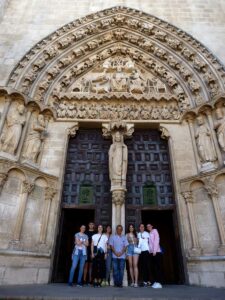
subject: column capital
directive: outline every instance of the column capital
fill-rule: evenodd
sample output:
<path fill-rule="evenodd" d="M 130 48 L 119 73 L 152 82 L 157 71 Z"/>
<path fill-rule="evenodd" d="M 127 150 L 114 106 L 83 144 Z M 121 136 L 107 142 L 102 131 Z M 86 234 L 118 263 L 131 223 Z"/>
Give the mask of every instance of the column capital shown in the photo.
<path fill-rule="evenodd" d="M 125 202 L 125 190 L 121 190 L 123 189 L 119 190 L 116 190 L 112 191 L 112 202 L 113 204 L 122 206 Z"/>
<path fill-rule="evenodd" d="M 118 131 L 122 134 L 124 138 L 128 138 L 131 137 L 134 131 L 134 124 L 132 123 L 128 123 L 121 120 L 116 120 L 108 123 L 102 123 L 102 128 L 103 136 L 106 138 L 110 138 L 114 133 Z"/>
<path fill-rule="evenodd" d="M 7 180 L 8 176 L 8 174 L 6 173 L 0 173 L 0 193 L 2 189 Z"/>
<path fill-rule="evenodd" d="M 214 182 L 213 181 L 211 178 L 206 178 L 205 182 L 205 186 L 204 186 L 207 192 L 210 197 L 218 197 L 218 189 L 216 183 Z"/>
<path fill-rule="evenodd" d="M 67 129 L 67 133 L 69 137 L 74 137 L 75 136 L 77 131 L 79 128 L 79 127 L 78 123 L 74 124 L 72 127 L 68 128 Z"/>
<path fill-rule="evenodd" d="M 49 200 L 51 201 L 55 195 L 57 191 L 55 188 L 50 187 L 46 187 L 45 190 L 45 200 Z"/>
<path fill-rule="evenodd" d="M 22 183 L 22 194 L 30 194 L 32 191 L 34 187 L 34 183 L 32 183 L 26 180 L 25 179 Z"/>
<path fill-rule="evenodd" d="M 181 193 L 183 197 L 184 198 L 186 203 L 194 203 L 194 200 L 193 195 L 191 191 L 186 191 Z"/>

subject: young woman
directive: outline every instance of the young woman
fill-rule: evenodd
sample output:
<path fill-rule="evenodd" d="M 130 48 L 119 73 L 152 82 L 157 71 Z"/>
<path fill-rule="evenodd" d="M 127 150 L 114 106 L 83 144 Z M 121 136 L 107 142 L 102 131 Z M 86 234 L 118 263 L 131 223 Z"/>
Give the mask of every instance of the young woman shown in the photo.
<path fill-rule="evenodd" d="M 111 238 L 112 230 L 111 225 L 107 225 L 106 228 L 106 235 L 108 239 L 107 246 L 107 250 L 106 267 L 106 275 L 105 277 L 106 285 L 107 283 L 110 287 L 110 274 L 112 266 L 112 252 L 111 248 L 109 244 L 110 236 Z"/>
<path fill-rule="evenodd" d="M 147 228 L 150 232 L 149 237 L 149 246 L 150 258 L 150 262 L 153 273 L 154 282 L 152 286 L 152 288 L 162 288 L 162 269 L 161 263 L 162 255 L 160 245 L 160 239 L 159 234 L 157 229 L 153 228 L 153 225 L 148 223 Z"/>
<path fill-rule="evenodd" d="M 94 287 L 101 287 L 101 284 L 105 276 L 105 260 L 107 256 L 107 244 L 108 240 L 107 236 L 103 233 L 103 227 L 102 225 L 98 225 L 98 233 L 93 235 L 92 238 L 91 251 L 93 260 L 92 271 L 92 275 L 94 282 Z"/>
<path fill-rule="evenodd" d="M 138 234 L 138 246 L 141 250 L 141 253 L 139 258 L 140 262 L 140 270 L 142 270 L 143 276 L 143 286 L 146 287 L 149 285 L 150 285 L 149 278 L 150 280 L 150 263 L 149 244 L 149 234 L 146 230 L 145 232 L 145 226 L 144 224 L 140 224 L 139 227 L 140 232 Z"/>
<path fill-rule="evenodd" d="M 94 222 L 90 221 L 88 225 L 88 229 L 85 233 L 88 237 L 89 244 L 87 248 L 87 259 L 84 268 L 84 284 L 90 285 L 91 283 L 92 285 L 92 280 L 91 276 L 92 272 L 92 263 L 91 250 L 92 236 L 96 233 L 95 229 L 95 225 Z"/>
<path fill-rule="evenodd" d="M 138 287 L 138 262 L 139 256 L 138 254 L 134 252 L 135 247 L 139 246 L 138 245 L 138 241 L 137 236 L 134 226 L 135 225 L 130 224 L 128 227 L 128 231 L 126 235 L 129 244 L 127 248 L 127 255 L 129 266 L 129 270 L 132 282 L 131 285 L 133 287 Z"/>
<path fill-rule="evenodd" d="M 86 228 L 85 225 L 81 225 L 80 228 L 80 232 L 76 233 L 75 236 L 75 240 L 74 245 L 75 243 L 74 249 L 72 255 L 72 264 L 69 277 L 69 283 L 68 281 L 69 286 L 72 286 L 73 285 L 73 281 L 74 273 L 79 262 L 80 262 L 79 272 L 78 277 L 77 286 L 82 287 L 82 281 L 83 273 L 85 262 L 87 258 L 87 252 L 88 240 L 88 236 L 84 233 Z"/>

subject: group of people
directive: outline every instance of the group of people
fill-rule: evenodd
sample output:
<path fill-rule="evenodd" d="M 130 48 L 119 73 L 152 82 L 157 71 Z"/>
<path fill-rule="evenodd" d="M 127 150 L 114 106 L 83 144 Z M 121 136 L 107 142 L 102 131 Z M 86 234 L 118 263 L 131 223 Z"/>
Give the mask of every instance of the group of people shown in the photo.
<path fill-rule="evenodd" d="M 79 262 L 79 269 L 77 283 L 78 288 L 89 284 L 95 287 L 110 285 L 110 278 L 111 268 L 113 268 L 113 279 L 115 287 L 122 287 L 126 259 L 128 260 L 130 283 L 130 287 L 140 287 L 138 286 L 157 288 L 162 288 L 162 271 L 161 267 L 162 253 L 159 234 L 152 224 L 147 224 L 146 229 L 144 224 L 140 224 L 138 233 L 137 234 L 134 225 L 130 224 L 127 231 L 126 235 L 123 234 L 123 229 L 122 225 L 117 225 L 115 234 L 112 234 L 112 229 L 110 225 L 107 225 L 105 233 L 102 225 L 98 225 L 96 233 L 94 223 L 90 221 L 89 228 L 86 232 L 86 225 L 80 225 L 80 231 L 75 234 L 74 249 L 72 255 L 72 265 L 70 271 L 68 284 L 73 287 L 74 274 Z M 150 281 L 150 276 L 152 279 L 152 284 Z"/>

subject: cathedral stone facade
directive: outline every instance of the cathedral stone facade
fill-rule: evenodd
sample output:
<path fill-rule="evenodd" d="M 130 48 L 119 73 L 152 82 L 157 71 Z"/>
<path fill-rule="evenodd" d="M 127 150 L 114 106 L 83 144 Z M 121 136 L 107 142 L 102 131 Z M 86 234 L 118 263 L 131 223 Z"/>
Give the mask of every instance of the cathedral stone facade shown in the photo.
<path fill-rule="evenodd" d="M 42 10 L 37 4 L 33 22 L 26 24 L 27 42 L 17 50 L 16 31 L 6 24 L 16 11 L 15 1 L 2 1 L 2 17 L 1 36 L 5 44 L 3 52 L 0 96 L 0 284 L 44 283 L 66 281 L 70 260 L 74 232 L 81 223 L 87 223 L 92 219 L 103 224 L 112 223 L 113 230 L 118 223 L 125 227 L 128 223 L 152 222 L 159 228 L 164 254 L 165 282 L 221 287 L 225 287 L 225 84 L 224 54 L 212 44 L 221 61 L 203 44 L 185 31 L 160 18 L 160 13 L 151 14 L 151 8 L 144 5 L 144 1 L 131 1 L 131 8 L 124 6 L 105 7 L 98 1 L 86 1 L 97 4 L 88 6 L 86 2 L 74 13 L 74 21 L 66 20 L 66 10 L 63 16 L 64 25 L 60 27 L 52 23 L 47 34 L 31 35 L 32 45 L 29 39 L 29 26 L 44 26 L 41 20 Z M 194 24 L 195 9 L 205 11 L 204 17 L 209 18 L 204 2 L 199 0 L 193 12 L 189 11 L 189 16 Z M 19 17 L 26 13 L 25 1 L 20 1 Z M 49 19 L 57 20 L 58 16 L 50 14 Z M 215 13 L 219 20 L 221 13 L 219 9 Z M 7 44 L 8 35 L 12 43 Z M 15 24 L 18 28 L 26 25 Z M 173 6 L 175 1 L 167 1 Z M 167 11 L 166 3 L 162 10 Z M 64 3 L 68 10 L 69 3 Z"/>

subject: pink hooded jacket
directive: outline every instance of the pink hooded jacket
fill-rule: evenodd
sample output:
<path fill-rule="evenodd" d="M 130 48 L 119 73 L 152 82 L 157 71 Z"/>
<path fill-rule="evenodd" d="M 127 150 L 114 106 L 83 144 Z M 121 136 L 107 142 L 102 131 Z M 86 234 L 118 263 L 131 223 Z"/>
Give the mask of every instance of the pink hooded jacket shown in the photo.
<path fill-rule="evenodd" d="M 150 235 L 149 242 L 149 251 L 150 253 L 154 253 L 161 252 L 160 245 L 160 239 L 159 234 L 157 230 L 158 229 L 154 229 L 150 232 L 149 237 Z"/>

